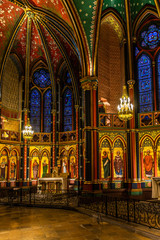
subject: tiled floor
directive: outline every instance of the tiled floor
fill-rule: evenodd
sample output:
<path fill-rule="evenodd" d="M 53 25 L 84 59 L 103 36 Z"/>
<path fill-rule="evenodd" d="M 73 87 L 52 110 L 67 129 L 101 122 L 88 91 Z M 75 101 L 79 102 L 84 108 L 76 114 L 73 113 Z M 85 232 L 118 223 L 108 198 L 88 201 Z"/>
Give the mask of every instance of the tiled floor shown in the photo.
<path fill-rule="evenodd" d="M 100 224 L 97 222 L 96 218 L 85 215 L 78 212 L 71 211 L 67 210 L 48 209 L 36 208 L 14 207 L 4 206 L 0 205 L 0 240 L 52 240 L 116 240 L 146 240 L 151 238 L 147 238 L 109 222 L 104 222 Z"/>

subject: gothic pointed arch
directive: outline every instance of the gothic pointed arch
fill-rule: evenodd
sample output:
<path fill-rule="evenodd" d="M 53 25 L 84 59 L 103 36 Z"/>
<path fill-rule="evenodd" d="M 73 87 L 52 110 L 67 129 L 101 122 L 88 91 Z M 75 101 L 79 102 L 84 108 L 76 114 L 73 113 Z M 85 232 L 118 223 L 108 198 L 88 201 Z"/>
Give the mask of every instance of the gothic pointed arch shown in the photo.
<path fill-rule="evenodd" d="M 125 78 L 125 72 L 124 49 L 124 44 L 123 40 L 125 36 L 125 32 L 122 24 L 118 18 L 117 15 L 112 12 L 107 12 L 103 17 L 101 21 L 99 41 L 98 52 L 98 90 L 98 99 L 101 103 L 106 102 L 107 107 L 106 112 L 113 113 L 117 111 L 116 108 L 119 102 L 119 99 L 122 93 L 122 86 L 124 82 Z"/>

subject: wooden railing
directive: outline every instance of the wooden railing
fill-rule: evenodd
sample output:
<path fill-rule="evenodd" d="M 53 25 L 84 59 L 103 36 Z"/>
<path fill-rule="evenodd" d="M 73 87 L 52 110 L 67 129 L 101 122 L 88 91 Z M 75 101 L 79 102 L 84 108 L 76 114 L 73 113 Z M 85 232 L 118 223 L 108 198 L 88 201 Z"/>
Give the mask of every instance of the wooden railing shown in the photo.
<path fill-rule="evenodd" d="M 119 119 L 118 114 L 114 114 L 104 113 L 103 114 L 99 114 L 99 127 L 112 128 L 125 128 L 126 126 L 125 122 Z"/>
<path fill-rule="evenodd" d="M 155 111 L 157 112 L 141 113 L 139 115 L 139 125 L 140 129 L 142 127 L 156 127 L 158 126 L 159 128 L 160 124 L 160 111 Z"/>
<path fill-rule="evenodd" d="M 20 132 L 7 130 L 0 130 L 0 140 L 5 142 L 6 141 L 16 142 L 20 142 Z"/>
<path fill-rule="evenodd" d="M 76 141 L 76 131 L 70 131 L 66 132 L 60 132 L 59 135 L 59 141 L 62 142 L 69 142 Z"/>

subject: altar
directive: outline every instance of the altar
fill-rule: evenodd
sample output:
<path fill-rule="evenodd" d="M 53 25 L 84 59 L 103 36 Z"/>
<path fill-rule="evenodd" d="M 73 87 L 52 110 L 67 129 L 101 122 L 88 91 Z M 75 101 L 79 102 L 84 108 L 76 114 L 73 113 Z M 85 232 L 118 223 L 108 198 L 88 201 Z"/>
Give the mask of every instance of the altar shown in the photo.
<path fill-rule="evenodd" d="M 160 199 L 160 177 L 153 177 L 152 180 L 152 198 L 158 198 L 159 201 Z"/>
<path fill-rule="evenodd" d="M 62 190 L 67 190 L 67 178 L 61 177 L 48 177 L 43 178 L 39 178 L 38 181 L 38 191 L 39 193 L 43 192 L 42 193 L 46 191 L 48 192 L 52 192 L 57 193 L 62 192 Z"/>

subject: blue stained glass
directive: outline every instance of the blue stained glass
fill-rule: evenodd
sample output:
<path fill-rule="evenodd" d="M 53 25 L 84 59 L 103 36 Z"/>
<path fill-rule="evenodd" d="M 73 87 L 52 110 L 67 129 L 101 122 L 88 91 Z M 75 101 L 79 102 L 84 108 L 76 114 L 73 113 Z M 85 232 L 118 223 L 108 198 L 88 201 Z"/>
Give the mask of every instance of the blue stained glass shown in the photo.
<path fill-rule="evenodd" d="M 64 105 L 64 119 L 63 117 L 64 123 L 64 131 L 71 131 L 72 129 L 72 91 L 68 88 L 67 88 L 64 93 L 63 97 Z"/>
<path fill-rule="evenodd" d="M 51 89 L 50 89 L 46 91 L 44 95 L 44 107 L 43 111 L 44 119 L 44 132 L 48 132 L 47 133 L 51 132 L 51 111 L 52 107 L 51 104 L 52 100 L 52 96 Z"/>
<path fill-rule="evenodd" d="M 72 94 L 71 90 L 67 89 L 65 92 L 64 103 L 65 107 L 70 106 L 72 106 Z"/>
<path fill-rule="evenodd" d="M 141 46 L 144 47 L 150 47 L 148 48 L 153 49 L 155 48 L 159 45 L 160 41 L 160 27 L 159 29 L 156 25 L 152 25 L 148 27 L 148 31 L 145 31 L 141 33 Z"/>
<path fill-rule="evenodd" d="M 139 50 L 136 46 L 135 51 L 135 56 L 137 56 L 139 52 Z"/>
<path fill-rule="evenodd" d="M 67 116 L 64 117 L 65 125 L 71 125 L 72 123 L 72 118 L 71 120 L 70 116 L 65 117 Z"/>
<path fill-rule="evenodd" d="M 139 98 L 140 112 L 144 112 L 153 111 L 153 104 L 152 87 L 152 78 L 151 61 L 148 55 L 143 54 L 138 60 L 138 72 L 139 90 Z"/>
<path fill-rule="evenodd" d="M 41 70 L 36 71 L 33 76 L 33 82 L 38 86 L 42 88 L 46 88 L 47 87 L 51 84 L 50 77 L 49 73 L 45 70 L 43 69 L 39 69 Z"/>
<path fill-rule="evenodd" d="M 148 80 L 148 79 L 144 81 L 140 81 L 139 84 L 139 92 L 147 91 L 151 89 L 151 79 Z"/>
<path fill-rule="evenodd" d="M 72 115 L 72 107 L 65 107 L 64 110 L 64 114 L 65 116 Z"/>
<path fill-rule="evenodd" d="M 71 125 L 69 126 L 64 126 L 64 132 L 68 131 L 72 131 L 72 126 Z"/>
<path fill-rule="evenodd" d="M 140 112 L 152 112 L 153 110 L 153 109 L 152 105 L 143 105 L 145 106 L 140 106 Z"/>
<path fill-rule="evenodd" d="M 160 111 L 160 53 L 159 53 L 156 64 L 157 68 L 157 72 L 158 82 L 158 104 L 159 106 L 158 107 Z"/>
<path fill-rule="evenodd" d="M 152 99 L 150 98 L 152 97 L 150 93 L 146 93 L 148 94 L 144 94 L 140 95 L 140 101 L 142 104 L 146 104 L 150 103 Z"/>
<path fill-rule="evenodd" d="M 69 73 L 67 71 L 67 79 L 66 81 L 69 85 L 71 83 L 71 79 Z"/>
<path fill-rule="evenodd" d="M 31 124 L 33 128 L 34 131 L 36 132 L 40 132 L 40 126 L 41 118 L 40 120 L 41 106 L 41 97 L 40 93 L 37 89 L 33 89 L 31 92 L 30 99 L 30 118 Z"/>

